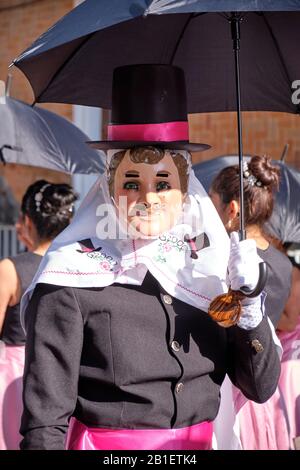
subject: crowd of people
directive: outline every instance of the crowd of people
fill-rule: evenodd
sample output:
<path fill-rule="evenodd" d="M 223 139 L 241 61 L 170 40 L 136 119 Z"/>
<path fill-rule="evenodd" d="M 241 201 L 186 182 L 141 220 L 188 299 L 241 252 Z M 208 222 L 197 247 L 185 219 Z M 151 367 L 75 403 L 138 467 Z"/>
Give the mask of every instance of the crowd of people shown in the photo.
<path fill-rule="evenodd" d="M 4 449 L 89 450 L 207 450 L 219 447 L 213 424 L 220 408 L 220 390 L 227 374 L 231 382 L 234 415 L 240 430 L 238 438 L 242 449 L 293 449 L 300 431 L 299 360 L 295 346 L 299 344 L 300 272 L 290 262 L 281 243 L 265 232 L 265 224 L 271 216 L 280 177 L 278 168 L 266 156 L 253 156 L 243 169 L 246 240 L 239 240 L 240 215 L 239 172 L 236 166 L 228 167 L 216 175 L 208 195 L 193 173 L 191 152 L 207 150 L 208 145 L 189 142 L 185 83 L 182 69 L 168 65 L 133 65 L 116 68 L 113 79 L 112 122 L 108 130 L 108 140 L 89 143 L 94 147 L 107 150 L 106 172 L 101 175 L 81 204 L 72 222 L 76 195 L 70 186 L 38 181 L 30 187 L 24 196 L 17 228 L 19 236 L 27 247 L 27 252 L 0 262 L 0 323 L 2 344 L 0 370 L 0 446 Z M 212 301 L 229 289 L 239 295 L 231 309 L 238 312 L 228 327 L 210 316 Z M 253 291 L 259 282 L 259 265 L 262 260 L 268 265 L 268 276 L 264 290 L 251 297 L 244 294 L 246 289 Z M 228 435 L 232 430 L 224 421 L 223 426 Z M 281 358 L 279 336 L 283 350 Z"/>

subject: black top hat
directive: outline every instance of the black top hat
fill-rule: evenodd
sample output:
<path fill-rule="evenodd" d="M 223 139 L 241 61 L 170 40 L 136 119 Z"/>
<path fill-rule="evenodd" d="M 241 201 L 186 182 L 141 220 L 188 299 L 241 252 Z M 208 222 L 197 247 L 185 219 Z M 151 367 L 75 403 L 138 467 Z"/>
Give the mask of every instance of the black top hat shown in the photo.
<path fill-rule="evenodd" d="M 157 146 L 169 149 L 183 149 L 191 151 L 202 151 L 210 148 L 208 144 L 194 143 L 189 143 L 185 80 L 183 69 L 170 65 L 150 64 L 121 66 L 114 70 L 112 90 L 112 122 L 108 127 L 108 140 L 87 142 L 91 147 L 101 149 L 119 149 L 137 146 Z"/>

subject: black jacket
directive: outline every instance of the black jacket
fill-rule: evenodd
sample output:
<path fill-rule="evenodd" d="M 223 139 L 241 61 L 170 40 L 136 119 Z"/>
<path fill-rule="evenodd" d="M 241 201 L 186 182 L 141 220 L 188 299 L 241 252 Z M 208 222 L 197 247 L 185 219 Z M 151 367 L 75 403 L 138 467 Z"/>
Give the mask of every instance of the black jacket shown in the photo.
<path fill-rule="evenodd" d="M 151 275 L 147 274 L 142 286 L 122 285 L 117 284 L 103 288 L 76 288 L 39 284 L 36 288 L 27 310 L 28 328 L 24 382 L 25 409 L 22 419 L 21 431 L 24 436 L 21 447 L 25 449 L 63 449 L 69 416 L 73 415 L 82 422 L 93 427 L 124 428 L 161 428 L 184 427 L 215 418 L 219 407 L 219 390 L 226 373 L 248 398 L 258 402 L 266 401 L 275 391 L 280 369 L 280 363 L 266 318 L 255 329 L 248 331 L 235 327 L 224 329 L 211 320 L 207 314 L 168 295 Z M 258 339 L 264 349 L 260 353 L 252 344 L 253 339 Z"/>

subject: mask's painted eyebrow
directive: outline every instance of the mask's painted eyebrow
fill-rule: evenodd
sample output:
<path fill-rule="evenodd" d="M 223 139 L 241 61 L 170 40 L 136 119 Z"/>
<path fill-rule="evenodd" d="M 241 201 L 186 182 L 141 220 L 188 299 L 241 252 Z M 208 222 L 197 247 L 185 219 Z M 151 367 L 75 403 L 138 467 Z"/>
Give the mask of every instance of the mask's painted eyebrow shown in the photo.
<path fill-rule="evenodd" d="M 125 173 L 125 177 L 139 177 L 139 172 L 137 171 L 128 171 Z"/>
<path fill-rule="evenodd" d="M 169 172 L 165 171 L 160 171 L 159 173 L 158 171 L 156 176 L 159 177 L 167 177 L 171 174 Z"/>

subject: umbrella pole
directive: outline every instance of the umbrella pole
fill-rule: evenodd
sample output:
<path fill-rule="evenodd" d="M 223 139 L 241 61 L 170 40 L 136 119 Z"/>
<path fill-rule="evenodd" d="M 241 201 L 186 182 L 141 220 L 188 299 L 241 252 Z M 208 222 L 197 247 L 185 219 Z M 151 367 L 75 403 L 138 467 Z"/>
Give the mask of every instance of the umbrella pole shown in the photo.
<path fill-rule="evenodd" d="M 240 51 L 240 23 L 242 20 L 242 16 L 234 11 L 230 16 L 231 32 L 233 43 L 233 47 L 235 59 L 235 78 L 236 88 L 237 110 L 238 138 L 239 168 L 239 185 L 240 207 L 239 236 L 240 240 L 246 240 L 246 234 L 244 216 L 244 201 L 243 178 L 243 156 L 242 133 L 242 120 L 241 105 L 240 82 L 239 49 Z M 259 262 L 259 278 L 257 286 L 251 291 L 245 288 L 241 288 L 240 290 L 246 297 L 254 297 L 260 294 L 266 284 L 267 278 L 267 265 L 263 262 Z"/>
<path fill-rule="evenodd" d="M 240 22 L 242 17 L 236 13 L 232 13 L 230 18 L 231 28 L 231 33 L 233 42 L 233 46 L 235 61 L 235 75 L 236 93 L 237 113 L 238 135 L 238 144 L 239 166 L 239 185 L 240 207 L 239 228 L 239 232 L 240 240 L 246 240 L 246 235 L 244 217 L 244 204 L 243 181 L 243 153 L 242 130 L 241 96 L 240 89 L 240 68 L 239 61 L 240 39 Z"/>

